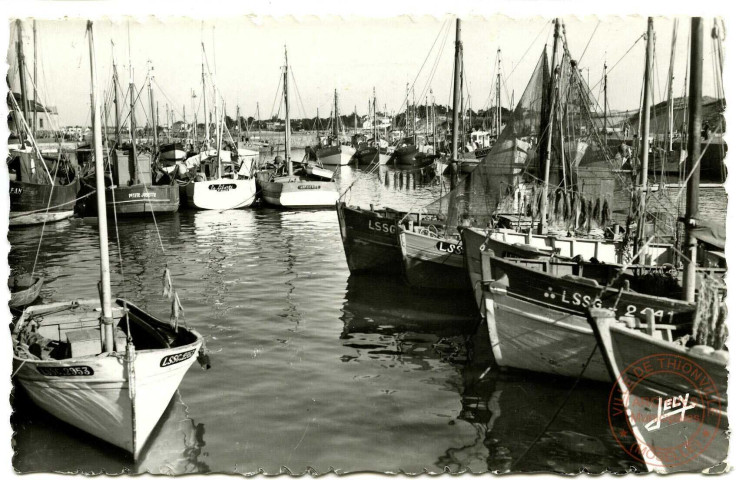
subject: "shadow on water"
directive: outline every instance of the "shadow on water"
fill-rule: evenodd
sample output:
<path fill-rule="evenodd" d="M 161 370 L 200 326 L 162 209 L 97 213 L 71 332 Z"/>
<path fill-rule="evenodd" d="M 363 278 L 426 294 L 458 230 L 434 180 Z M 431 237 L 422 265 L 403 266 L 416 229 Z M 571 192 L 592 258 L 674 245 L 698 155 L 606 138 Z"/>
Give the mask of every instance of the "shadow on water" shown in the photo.
<path fill-rule="evenodd" d="M 167 474 L 210 473 L 210 467 L 199 458 L 205 443 L 205 426 L 188 417 L 188 409 L 177 390 L 136 463 L 128 452 L 101 441 L 80 430 L 71 427 L 33 405 L 23 391 L 16 388 L 11 399 L 13 410 L 11 424 L 15 433 L 12 442 L 14 454 L 12 463 L 15 470 L 21 473 L 45 472 L 99 474 L 142 473 Z"/>
<path fill-rule="evenodd" d="M 349 277 L 342 317 L 344 325 L 341 337 L 344 346 L 356 352 L 342 357 L 343 362 L 368 359 L 385 364 L 412 365 L 427 371 L 438 371 L 438 363 L 452 366 L 458 374 L 438 378 L 444 389 L 458 393 L 460 406 L 448 423 L 463 430 L 464 434 L 446 443 L 430 472 L 554 472 L 567 473 L 583 471 L 598 473 L 607 471 L 620 473 L 643 468 L 631 460 L 612 438 L 607 420 L 608 387 L 594 382 L 581 382 L 575 387 L 556 419 L 548 424 L 574 384 L 573 379 L 537 375 L 519 371 L 501 372 L 495 365 L 486 373 L 486 368 L 493 363 L 486 325 L 478 320 L 476 306 L 471 299 L 418 292 L 407 287 L 395 279 L 364 276 Z"/>

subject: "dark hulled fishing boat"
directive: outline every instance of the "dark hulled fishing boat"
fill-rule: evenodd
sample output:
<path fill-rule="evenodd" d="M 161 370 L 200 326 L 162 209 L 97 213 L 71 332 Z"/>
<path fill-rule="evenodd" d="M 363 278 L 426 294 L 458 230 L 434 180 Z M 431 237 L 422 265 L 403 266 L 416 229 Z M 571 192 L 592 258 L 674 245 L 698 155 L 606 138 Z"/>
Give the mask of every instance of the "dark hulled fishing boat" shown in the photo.
<path fill-rule="evenodd" d="M 9 193 L 10 205 L 9 226 L 31 225 L 61 220 L 73 216 L 76 195 L 80 187 L 78 170 L 61 151 L 56 157 L 44 156 L 35 141 L 33 134 L 34 130 L 29 126 L 28 99 L 23 51 L 22 22 L 17 19 L 16 26 L 18 37 L 18 52 L 17 56 L 21 95 L 11 91 L 7 97 L 12 119 L 10 127 L 14 131 L 20 142 L 20 148 L 11 149 L 6 160 L 9 173 Z"/>
<path fill-rule="evenodd" d="M 74 167 L 63 159 L 48 161 L 30 148 L 19 150 L 11 152 L 8 167 L 10 171 L 9 192 L 10 205 L 9 226 L 20 226 L 37 224 L 62 220 L 71 217 L 74 213 L 77 194 L 80 189 L 79 175 Z M 49 172 L 55 172 L 55 178 Z M 57 164 L 63 164 L 57 168 Z"/>
<path fill-rule="evenodd" d="M 107 213 L 122 216 L 132 216 L 151 213 L 171 213 L 178 210 L 180 201 L 179 188 L 173 177 L 161 171 L 152 171 L 156 166 L 150 153 L 140 153 L 136 144 L 135 101 L 135 86 L 131 78 L 129 97 L 130 97 L 130 128 L 131 142 L 127 149 L 118 148 L 121 144 L 118 104 L 118 83 L 116 66 L 113 62 L 113 83 L 115 102 L 116 142 L 110 150 L 108 158 L 110 174 L 106 175 L 105 185 L 110 188 L 110 195 L 106 197 Z M 98 216 L 95 194 L 87 195 L 95 190 L 95 177 L 86 180 L 81 192 L 82 196 L 87 197 L 80 205 L 80 210 L 84 216 Z M 150 75 L 148 79 L 149 97 L 152 112 L 154 103 Z M 154 152 L 158 150 L 156 127 L 154 119 Z"/>
<path fill-rule="evenodd" d="M 401 249 L 399 243 L 399 232 L 401 228 L 401 222 L 406 214 L 391 209 L 367 210 L 348 206 L 343 202 L 339 202 L 336 207 L 339 221 L 341 235 L 347 262 L 351 273 L 366 273 L 401 274 Z"/>

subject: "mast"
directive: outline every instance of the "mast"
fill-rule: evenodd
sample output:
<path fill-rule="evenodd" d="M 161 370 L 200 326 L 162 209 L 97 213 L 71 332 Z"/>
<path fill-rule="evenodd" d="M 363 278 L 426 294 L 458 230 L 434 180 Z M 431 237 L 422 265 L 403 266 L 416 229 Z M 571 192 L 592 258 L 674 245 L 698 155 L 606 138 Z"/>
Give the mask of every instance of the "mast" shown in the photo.
<path fill-rule="evenodd" d="M 670 152 L 673 150 L 674 122 L 674 107 L 673 94 L 674 72 L 674 62 L 676 50 L 677 33 L 679 21 L 675 16 L 673 24 L 673 28 L 671 50 L 668 76 L 667 121 L 667 151 Z"/>
<path fill-rule="evenodd" d="M 239 110 L 239 105 L 236 105 L 236 123 L 238 135 L 240 138 L 241 132 L 241 126 Z"/>
<path fill-rule="evenodd" d="M 91 86 L 93 119 L 94 147 L 98 217 L 98 225 L 100 252 L 100 267 L 101 279 L 100 284 L 101 308 L 102 312 L 101 323 L 102 338 L 105 352 L 113 352 L 113 324 L 110 279 L 110 270 L 108 246 L 104 166 L 99 98 L 97 94 L 97 75 L 95 61 L 93 30 L 92 21 L 87 22 L 87 35 L 89 39 Z"/>
<path fill-rule="evenodd" d="M 340 120 L 338 109 L 338 97 L 337 88 L 334 91 L 334 115 L 335 119 L 333 127 L 333 134 L 339 143 L 339 118 Z"/>
<path fill-rule="evenodd" d="M 555 18 L 555 24 L 553 46 L 552 61 L 551 68 L 553 72 L 550 89 L 551 103 L 549 113 L 549 122 L 547 128 L 548 132 L 547 136 L 546 153 L 544 161 L 544 179 L 540 212 L 540 220 L 538 230 L 540 234 L 547 234 L 547 221 L 548 199 L 550 171 L 552 144 L 552 127 L 554 119 L 554 113 L 556 101 L 556 93 L 557 73 L 556 68 L 558 41 L 560 34 L 560 23 L 558 18 Z"/>
<path fill-rule="evenodd" d="M 131 147 L 131 156 L 130 161 L 132 161 L 134 167 L 132 172 L 133 184 L 139 183 L 137 157 L 135 131 L 136 130 L 135 113 L 135 96 L 134 73 L 132 65 L 132 61 L 130 58 L 130 51 L 129 53 L 129 65 L 130 79 L 129 86 L 130 108 L 130 125 Z"/>
<path fill-rule="evenodd" d="M 259 142 L 261 139 L 261 124 L 260 117 L 259 102 L 257 102 L 257 113 L 256 111 L 257 116 L 258 128 L 259 138 Z"/>
<path fill-rule="evenodd" d="M 461 37 L 461 21 L 458 17 L 456 21 L 456 34 L 455 49 L 454 70 L 453 93 L 453 115 L 452 138 L 452 153 L 450 165 L 451 165 L 451 190 L 456 189 L 457 179 L 458 143 L 459 115 L 459 106 L 461 94 L 461 75 L 460 77 L 461 65 L 462 46 Z"/>
<path fill-rule="evenodd" d="M 416 108 L 415 91 L 413 86 L 411 90 L 412 94 L 412 131 L 414 139 L 414 144 L 416 145 L 417 134 L 416 131 Z"/>
<path fill-rule="evenodd" d="M 432 125 L 433 145 L 433 153 L 437 154 L 437 136 L 436 121 L 435 102 L 435 98 L 432 89 L 430 89 L 430 94 L 433 98 L 432 108 L 431 112 L 432 116 Z"/>
<path fill-rule="evenodd" d="M 115 110 L 115 136 L 116 148 L 118 148 L 122 145 L 120 127 L 120 113 L 118 89 L 119 82 L 118 79 L 117 66 L 115 60 L 114 51 L 113 54 L 113 84 L 114 98 L 113 98 Z M 114 43 L 113 46 L 114 49 Z"/>
<path fill-rule="evenodd" d="M 210 132 L 207 107 L 206 96 L 205 72 L 204 63 L 204 43 L 202 41 L 202 83 L 203 105 L 205 129 L 205 149 L 209 149 L 210 136 Z"/>
<path fill-rule="evenodd" d="M 193 120 L 193 136 L 195 146 L 198 138 L 197 133 L 197 115 L 194 100 L 196 97 L 196 93 L 195 95 L 194 89 L 191 89 L 191 100 L 192 104 Z"/>
<path fill-rule="evenodd" d="M 644 98 L 642 110 L 643 120 L 641 131 L 642 136 L 641 141 L 641 171 L 640 214 L 641 216 L 638 231 L 640 245 L 643 240 L 643 235 L 645 219 L 646 203 L 646 191 L 648 182 L 649 140 L 650 123 L 652 63 L 654 43 L 653 18 L 649 16 L 647 30 L 647 42 L 644 87 Z M 640 260 L 644 260 L 642 251 Z"/>
<path fill-rule="evenodd" d="M 34 53 L 33 60 L 33 126 L 32 130 L 34 139 L 36 135 L 37 121 L 37 87 L 38 83 L 37 70 L 37 38 L 36 21 L 34 18 L 33 23 L 33 49 Z"/>
<path fill-rule="evenodd" d="M 151 115 L 152 134 L 153 142 L 153 149 L 154 153 L 157 151 L 158 147 L 157 124 L 158 122 L 158 110 L 156 105 L 154 102 L 153 91 L 152 86 L 153 76 L 151 72 L 153 71 L 153 67 L 151 66 L 149 71 L 148 86 L 149 99 Z"/>
<path fill-rule="evenodd" d="M 409 111 L 410 107 L 409 100 L 409 84 L 407 81 L 406 88 L 406 108 L 405 121 L 406 131 L 407 129 L 406 135 L 408 138 L 409 134 L 409 130 L 410 126 L 409 119 Z"/>
<path fill-rule="evenodd" d="M 22 28 L 22 24 L 21 20 L 16 20 L 17 34 L 17 49 L 19 72 L 21 91 L 21 105 L 24 119 L 28 122 L 29 118 L 28 113 L 28 100 L 25 75 L 25 59 L 23 51 Z M 22 141 L 25 136 L 22 132 L 22 128 L 18 128 L 19 137 L 20 137 Z"/>
<path fill-rule="evenodd" d="M 603 123 L 603 127 L 604 145 L 607 145 L 607 103 L 608 105 L 607 98 L 607 65 L 604 60 L 604 75 L 603 88 L 604 100 Z"/>
<path fill-rule="evenodd" d="M 376 91 L 374 86 L 373 88 L 373 106 L 372 104 L 373 110 L 373 132 L 374 142 L 380 154 L 380 144 L 378 136 L 377 116 L 376 107 Z"/>
<path fill-rule="evenodd" d="M 690 76 L 689 95 L 688 146 L 687 169 L 690 173 L 687 188 L 685 222 L 686 229 L 685 254 L 686 258 L 683 282 L 684 300 L 691 302 L 695 301 L 695 289 L 697 280 L 696 269 L 697 240 L 691 233 L 692 226 L 699 213 L 699 196 L 701 144 L 700 140 L 702 117 L 702 97 L 703 29 L 701 17 L 693 17 L 691 22 Z"/>
<path fill-rule="evenodd" d="M 289 177 L 293 175 L 293 166 L 290 159 L 291 141 L 291 135 L 290 116 L 288 96 L 288 56 L 286 46 L 285 48 L 284 85 L 285 122 L 286 123 L 285 130 L 285 158 L 287 165 Z M 335 90 L 335 104 L 337 107 L 337 90 Z"/>
<path fill-rule="evenodd" d="M 500 74 L 501 64 L 501 51 L 500 46 L 497 51 L 497 59 L 498 63 L 497 68 L 496 91 L 496 126 L 495 124 L 497 138 L 500 134 L 501 130 L 501 117 L 502 113 L 501 106 L 501 78 Z"/>

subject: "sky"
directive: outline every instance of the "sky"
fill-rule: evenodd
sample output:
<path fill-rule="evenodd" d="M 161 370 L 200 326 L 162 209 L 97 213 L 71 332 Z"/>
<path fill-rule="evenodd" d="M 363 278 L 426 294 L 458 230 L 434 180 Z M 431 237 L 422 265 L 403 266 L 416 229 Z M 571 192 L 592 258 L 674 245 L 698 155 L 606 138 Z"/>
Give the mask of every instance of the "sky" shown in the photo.
<path fill-rule="evenodd" d="M 175 120 L 182 119 L 184 105 L 191 122 L 192 88 L 201 100 L 202 42 L 205 48 L 208 66 L 227 105 L 227 114 L 234 118 L 237 105 L 242 116 L 256 116 L 256 104 L 260 104 L 260 118 L 265 119 L 280 111 L 277 95 L 286 46 L 296 86 L 291 85 L 292 118 L 330 115 L 334 88 L 339 91 L 341 113 L 366 114 L 374 86 L 380 110 L 396 112 L 403 107 L 407 82 L 414 85 L 415 97 L 431 87 L 437 103 L 450 104 L 456 17 L 400 16 L 390 18 L 328 17 L 277 18 L 241 15 L 200 21 L 181 17 L 98 20 L 94 23 L 95 48 L 100 82 L 110 83 L 113 53 L 124 88 L 128 86 L 131 63 L 137 88 L 142 87 L 149 64 L 154 67 L 154 91 L 162 119 L 167 104 L 175 109 Z M 496 67 L 497 49 L 501 48 L 502 106 L 507 107 L 513 94 L 518 100 L 546 43 L 551 56 L 553 18 L 531 17 L 516 19 L 497 16 L 463 16 L 461 33 L 467 89 L 473 110 L 487 108 Z M 613 110 L 639 108 L 644 66 L 646 18 L 637 16 L 563 17 L 568 45 L 595 94 L 602 100 L 601 82 L 604 62 L 608 63 L 608 101 Z M 86 19 L 37 20 L 39 88 L 41 102 L 58 107 L 61 125 L 89 125 L 90 81 Z M 656 102 L 665 99 L 673 24 L 673 17 L 655 17 L 655 54 L 654 93 Z M 680 16 L 675 58 L 674 95 L 682 96 L 687 62 L 690 19 Z M 711 32 L 713 19 L 704 18 L 704 95 L 714 95 Z M 11 24 L 8 54 L 13 89 L 19 91 L 15 53 L 16 27 Z M 24 49 L 30 71 L 33 57 L 32 20 L 23 19 Z"/>

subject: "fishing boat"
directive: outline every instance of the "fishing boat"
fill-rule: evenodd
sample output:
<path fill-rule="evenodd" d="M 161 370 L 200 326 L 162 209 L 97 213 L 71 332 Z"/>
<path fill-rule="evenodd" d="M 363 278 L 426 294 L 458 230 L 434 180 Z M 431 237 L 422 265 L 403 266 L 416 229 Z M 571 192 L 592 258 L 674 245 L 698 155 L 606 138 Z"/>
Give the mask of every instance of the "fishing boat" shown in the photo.
<path fill-rule="evenodd" d="M 338 202 L 338 192 L 337 185 L 331 176 L 327 179 L 319 163 L 310 166 L 309 155 L 305 156 L 303 162 L 299 163 L 291 161 L 291 132 L 288 87 L 288 57 L 285 49 L 285 61 L 283 83 L 283 99 L 285 107 L 285 165 L 281 162 L 281 158 L 277 157 L 278 163 L 271 168 L 263 169 L 257 173 L 258 182 L 263 200 L 269 205 L 285 208 L 318 208 L 331 207 Z"/>
<path fill-rule="evenodd" d="M 611 310 L 591 308 L 589 318 L 609 374 L 607 381 L 614 382 L 617 388 L 612 394 L 621 397 L 608 400 L 621 406 L 618 411 L 627 415 L 632 433 L 622 440 L 620 433 L 616 433 L 616 439 L 632 454 L 640 455 L 649 470 L 659 473 L 700 472 L 720 468 L 728 455 L 729 443 L 729 424 L 727 415 L 728 363 L 728 351 L 705 345 L 684 346 L 667 338 L 662 338 L 640 330 L 629 328 L 625 321 L 619 321 Z M 680 406 L 690 411 L 686 417 L 672 417 L 672 411 L 685 412 L 675 407 L 662 406 L 662 402 L 667 401 L 672 405 L 672 399 L 682 399 Z M 647 375 L 642 376 L 640 368 L 645 365 L 652 367 Z M 668 364 L 677 365 L 669 369 L 660 367 Z"/>
<path fill-rule="evenodd" d="M 338 202 L 336 207 L 343 245 L 348 266 L 351 274 L 374 273 L 397 275 L 401 273 L 401 248 L 399 242 L 399 233 L 402 228 L 402 222 L 407 216 L 403 213 L 389 208 L 378 210 L 371 209 L 367 210 L 349 206 L 342 202 Z"/>
<path fill-rule="evenodd" d="M 185 194 L 183 203 L 191 208 L 210 210 L 225 210 L 249 207 L 255 200 L 256 195 L 255 172 L 254 164 L 256 156 L 250 154 L 252 150 L 242 149 L 237 150 L 244 152 L 242 156 L 226 150 L 207 149 L 196 155 L 187 159 L 184 163 L 189 179 L 183 189 Z"/>
<path fill-rule="evenodd" d="M 29 126 L 29 100 L 26 85 L 26 72 L 25 59 L 23 51 L 22 24 L 21 20 L 16 20 L 18 53 L 17 57 L 21 91 L 20 95 L 11 91 L 8 97 L 12 121 L 11 128 L 18 136 L 19 144 L 9 150 L 7 164 L 9 171 L 9 195 L 10 203 L 9 226 L 20 226 L 40 224 L 62 220 L 71 217 L 74 213 L 77 193 L 80 188 L 80 181 L 77 169 L 61 151 L 61 144 L 56 155 L 43 154 L 34 137 L 34 129 Z"/>
<path fill-rule="evenodd" d="M 9 226 L 22 226 L 40 224 L 67 219 L 73 215 L 77 197 L 80 187 L 80 179 L 75 167 L 62 156 L 53 160 L 40 154 L 38 150 L 30 147 L 10 151 L 8 167 L 9 171 L 9 197 L 10 201 Z M 20 118 L 15 111 L 16 118 Z"/>
<path fill-rule="evenodd" d="M 249 207 L 256 200 L 256 185 L 254 164 L 257 158 L 257 152 L 245 149 L 237 149 L 233 140 L 232 152 L 223 148 L 224 118 L 224 104 L 217 122 L 215 148 L 210 148 L 210 135 L 209 128 L 205 128 L 205 139 L 204 150 L 198 154 L 187 159 L 184 164 L 189 180 L 185 185 L 185 204 L 192 208 L 207 210 L 228 210 Z M 207 112 L 207 92 L 204 59 L 202 65 L 202 92 L 205 112 Z M 217 90 L 215 86 L 215 116 L 217 119 Z M 201 51 L 204 58 L 204 44 Z M 236 163 L 236 157 L 240 163 Z"/>
<path fill-rule="evenodd" d="M 165 143 L 160 146 L 158 152 L 157 160 L 161 162 L 169 162 L 183 160 L 187 158 L 188 152 L 184 145 L 180 142 L 173 142 L 169 143 Z"/>
<path fill-rule="evenodd" d="M 129 452 L 137 459 L 188 369 L 195 360 L 203 342 L 201 335 L 189 328 L 162 322 L 134 305 L 122 299 L 112 302 L 111 295 L 106 215 L 99 215 L 101 277 L 99 297 L 92 300 L 75 300 L 31 307 L 25 310 L 13 329 L 13 376 L 35 404 L 57 418 L 98 438 Z M 93 27 L 89 21 L 86 27 L 90 50 L 95 160 L 99 211 L 106 209 L 102 147 L 100 94 L 97 90 Z"/>
<path fill-rule="evenodd" d="M 113 80 L 115 115 L 115 143 L 109 150 L 109 174 L 104 175 L 111 194 L 107 199 L 108 214 L 114 210 L 117 216 L 135 216 L 145 214 L 160 214 L 177 212 L 180 202 L 179 189 L 173 177 L 163 172 L 154 161 L 153 155 L 158 149 L 158 140 L 155 114 L 151 115 L 153 123 L 153 153 L 139 152 L 136 129 L 135 105 L 137 91 L 132 74 L 130 79 L 128 96 L 130 100 L 130 142 L 128 148 L 122 149 L 119 101 L 117 66 L 113 60 Z M 79 209 L 83 216 L 98 216 L 94 175 L 86 179 L 80 192 Z M 153 80 L 150 69 L 147 78 L 150 112 L 156 112 L 152 86 Z"/>
<path fill-rule="evenodd" d="M 594 353 L 595 339 L 586 319 L 586 311 L 591 306 L 616 308 L 618 313 L 628 315 L 637 329 L 652 328 L 670 337 L 691 329 L 696 309 L 694 303 L 635 292 L 623 281 L 616 286 L 601 284 L 593 278 L 586 278 L 577 272 L 564 275 L 554 274 L 519 265 L 514 261 L 495 257 L 491 251 L 483 253 L 483 307 L 495 360 L 498 365 L 543 373 L 608 382 L 608 373 L 599 351 Z M 538 268 L 544 265 L 544 261 L 522 260 L 526 263 L 534 262 Z"/>
<path fill-rule="evenodd" d="M 372 138 L 366 140 L 355 145 L 356 151 L 354 155 L 356 166 L 385 165 L 389 162 L 391 155 L 388 150 L 389 145 L 388 142 L 380 137 L 377 115 L 376 98 L 375 86 L 373 90 L 372 109 Z"/>
<path fill-rule="evenodd" d="M 22 274 L 18 275 L 11 275 L 8 279 L 7 285 L 10 292 L 10 299 L 7 305 L 12 309 L 18 309 L 33 303 L 39 295 L 43 282 L 43 277 L 27 274 Z"/>
<path fill-rule="evenodd" d="M 669 341 L 692 331 L 698 310 L 695 300 L 695 290 L 699 287 L 695 273 L 711 270 L 706 266 L 697 267 L 697 244 L 689 243 L 691 250 L 685 257 L 691 259 L 681 282 L 678 269 L 673 266 L 677 257 L 671 245 L 654 243 L 650 239 L 642 244 L 634 257 L 622 265 L 621 251 L 613 245 L 597 244 L 601 257 L 614 255 L 611 263 L 571 260 L 567 261 L 550 257 L 538 259 L 502 257 L 490 246 L 481 250 L 484 309 L 496 361 L 500 365 L 547 373 L 605 381 L 601 352 L 596 352 L 593 332 L 586 320 L 589 307 L 613 309 L 616 318 L 626 315 L 630 328 L 654 334 Z M 686 217 L 688 222 L 686 230 L 692 239 L 702 238 L 715 246 L 724 245 L 724 234 L 703 225 L 697 226 L 697 211 L 688 207 Z M 699 158 L 699 142 L 693 142 L 688 158 Z M 653 37 L 651 17 L 648 23 L 648 38 Z M 698 175 L 693 171 L 690 182 L 698 183 Z M 652 47 L 649 43 L 647 59 L 650 66 Z M 684 292 L 689 292 L 684 301 L 679 298 Z M 569 256 L 573 251 L 562 251 Z"/>
<path fill-rule="evenodd" d="M 314 148 L 317 158 L 323 165 L 336 166 L 343 166 L 348 165 L 353 158 L 356 150 L 352 145 L 345 145 L 340 142 L 340 124 L 339 107 L 337 90 L 335 88 L 334 97 L 334 110 L 333 131 L 331 136 L 327 137 L 318 137 L 318 143 Z"/>
<path fill-rule="evenodd" d="M 465 271 L 461 240 L 458 234 L 451 231 L 446 222 L 438 221 L 426 226 L 416 225 L 399 233 L 402 256 L 402 269 L 405 280 L 413 287 L 460 290 L 469 289 L 468 277 Z M 460 19 L 456 24 L 456 31 L 453 102 L 452 153 L 452 168 L 451 189 L 454 190 L 457 182 L 457 172 L 459 129 L 459 107 L 461 92 L 461 64 L 462 48 Z"/>
<path fill-rule="evenodd" d="M 713 239 L 714 229 L 705 236 L 697 220 L 701 155 L 699 142 L 691 142 L 688 147 L 686 212 L 683 220 L 685 228 L 684 255 L 685 262 L 682 297 L 687 301 L 697 302 L 697 312 L 692 328 L 683 335 L 659 336 L 651 328 L 644 331 L 631 328 L 630 321 L 613 309 L 589 308 L 588 320 L 596 335 L 597 345 L 603 356 L 614 386 L 609 403 L 609 415 L 626 414 L 630 431 L 611 430 L 618 443 L 631 454 L 640 456 L 649 470 L 659 473 L 694 472 L 718 472 L 724 469 L 729 447 L 728 403 L 727 398 L 729 353 L 726 346 L 727 332 L 726 291 L 723 279 L 699 273 L 695 261 L 700 241 Z M 701 124 L 703 108 L 702 91 L 703 37 L 702 18 L 694 17 L 691 21 L 691 33 L 688 137 L 696 138 Z M 725 231 L 720 231 L 719 241 L 725 244 Z M 650 34 L 653 22 L 651 16 L 648 21 Z"/>

